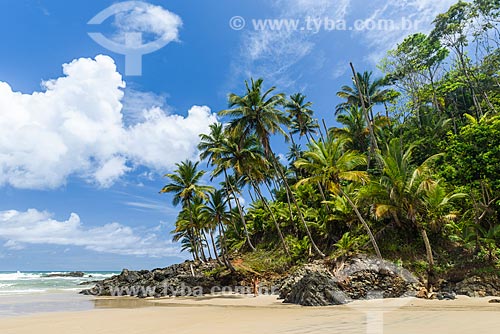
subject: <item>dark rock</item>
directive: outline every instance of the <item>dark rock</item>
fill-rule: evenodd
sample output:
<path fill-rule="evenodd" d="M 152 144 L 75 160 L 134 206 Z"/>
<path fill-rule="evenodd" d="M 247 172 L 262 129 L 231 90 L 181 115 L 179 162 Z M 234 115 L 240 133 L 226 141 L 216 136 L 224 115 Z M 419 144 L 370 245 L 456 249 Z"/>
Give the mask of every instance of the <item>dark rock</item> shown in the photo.
<path fill-rule="evenodd" d="M 482 297 L 491 296 L 500 297 L 500 277 L 493 275 L 486 275 L 484 276 L 472 276 L 465 279 L 457 283 L 448 285 L 444 288 L 450 291 L 453 291 L 457 294 L 462 295 L 466 295 L 470 297 Z"/>
<path fill-rule="evenodd" d="M 347 301 L 346 295 L 339 289 L 332 275 L 325 272 L 316 271 L 308 274 L 304 276 L 292 286 L 290 290 L 284 299 L 284 303 L 291 303 L 306 306 L 317 306 L 338 305 L 346 303 Z"/>
<path fill-rule="evenodd" d="M 454 293 L 442 292 L 437 294 L 436 296 L 438 300 L 454 300 L 456 299 L 456 295 Z"/>
<path fill-rule="evenodd" d="M 500 303 L 500 299 L 492 299 L 488 301 L 490 302 L 488 303 Z"/>
<path fill-rule="evenodd" d="M 84 272 L 78 271 L 75 272 L 63 273 L 48 274 L 43 276 L 44 277 L 73 277 L 77 278 L 82 277 L 85 275 Z"/>
<path fill-rule="evenodd" d="M 81 291 L 82 294 L 86 294 L 102 296 L 118 295 L 123 296 L 128 295 L 142 298 L 146 297 L 177 296 L 197 296 L 201 294 L 206 294 L 211 292 L 214 286 L 221 286 L 221 282 L 207 276 L 206 273 L 214 270 L 218 265 L 215 261 L 203 263 L 188 261 L 180 264 L 175 264 L 165 268 L 157 268 L 151 271 L 147 270 L 135 271 L 124 269 L 119 275 L 115 275 L 102 281 L 97 282 L 93 288 Z M 224 280 L 233 282 L 236 280 L 225 277 Z"/>
<path fill-rule="evenodd" d="M 306 265 L 297 270 L 280 283 L 280 297 L 286 302 L 313 306 L 342 304 L 354 299 L 395 298 L 409 296 L 414 296 L 421 286 L 418 280 L 408 271 L 389 262 L 376 258 L 372 258 L 365 256 L 359 256 L 342 265 L 340 269 L 335 270 L 324 263 L 315 263 Z M 331 272 L 335 272 L 334 276 Z"/>

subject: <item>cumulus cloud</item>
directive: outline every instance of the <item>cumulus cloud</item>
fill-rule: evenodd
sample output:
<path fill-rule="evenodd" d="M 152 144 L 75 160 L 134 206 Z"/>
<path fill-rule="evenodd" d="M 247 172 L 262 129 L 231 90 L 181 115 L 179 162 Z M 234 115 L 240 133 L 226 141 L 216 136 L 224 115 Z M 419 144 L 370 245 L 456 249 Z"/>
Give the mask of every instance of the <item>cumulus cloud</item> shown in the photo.
<path fill-rule="evenodd" d="M 132 10 L 119 13 L 115 15 L 114 25 L 119 31 L 115 37 L 115 40 L 124 41 L 127 33 L 135 32 L 140 33 L 148 33 L 159 39 L 164 43 L 169 43 L 173 41 L 178 41 L 179 34 L 179 30 L 182 25 L 182 19 L 177 15 L 167 10 L 160 6 L 145 3 L 141 3 L 141 6 L 135 6 Z"/>
<path fill-rule="evenodd" d="M 84 247 L 89 250 L 122 255 L 130 255 L 154 257 L 179 256 L 180 250 L 173 244 L 157 237 L 155 231 L 147 232 L 142 235 L 128 227 L 115 222 L 101 226 L 87 227 L 83 224 L 77 214 L 71 213 L 70 217 L 64 221 L 55 220 L 50 213 L 39 211 L 35 209 L 30 209 L 24 212 L 14 210 L 0 211 L 0 238 L 6 240 L 3 246 L 11 250 L 18 250 L 23 248 L 25 244 L 42 244 Z"/>
<path fill-rule="evenodd" d="M 125 125 L 122 102 L 125 85 L 112 59 L 107 56 L 100 55 L 93 59 L 81 58 L 63 66 L 64 76 L 43 83 L 44 91 L 27 94 L 12 91 L 8 83 L 0 82 L 0 185 L 10 185 L 17 188 L 55 188 L 64 184 L 69 176 L 78 176 L 104 187 L 112 185 L 116 180 L 139 165 L 161 172 L 171 169 L 179 160 L 195 158 L 199 134 L 208 131 L 208 125 L 216 121 L 216 117 L 207 106 L 193 106 L 185 116 L 170 114 L 159 107 L 144 108 L 139 116 L 137 109 L 134 117 Z"/>

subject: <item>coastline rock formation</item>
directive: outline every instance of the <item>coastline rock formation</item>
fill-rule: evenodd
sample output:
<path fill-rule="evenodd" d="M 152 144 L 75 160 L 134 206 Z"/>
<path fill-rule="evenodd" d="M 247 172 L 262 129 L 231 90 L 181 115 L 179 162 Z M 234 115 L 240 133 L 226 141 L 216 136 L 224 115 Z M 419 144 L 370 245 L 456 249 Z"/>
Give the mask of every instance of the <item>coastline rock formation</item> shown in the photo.
<path fill-rule="evenodd" d="M 430 294 L 408 270 L 387 261 L 364 255 L 359 255 L 344 262 L 332 264 L 324 261 L 315 261 L 300 267 L 285 276 L 268 279 L 260 278 L 261 293 L 278 294 L 282 302 L 308 306 L 321 306 L 345 304 L 354 300 L 364 299 L 395 298 L 413 296 L 420 298 L 454 299 L 457 294 L 473 297 L 496 296 L 500 297 L 500 278 L 493 275 L 483 277 L 472 276 L 455 283 L 444 283 Z M 101 296 L 126 296 L 149 297 L 185 296 L 199 296 L 220 292 L 230 292 L 240 294 L 252 294 L 251 281 L 256 272 L 224 272 L 215 260 L 205 263 L 186 261 L 186 262 L 152 270 L 135 271 L 124 269 L 120 274 L 104 280 L 95 282 L 95 286 L 81 291 L 82 294 Z"/>
<path fill-rule="evenodd" d="M 119 274 L 99 282 L 93 287 L 89 289 L 81 290 L 81 294 L 101 296 L 126 296 L 149 297 L 184 296 L 197 296 L 214 292 L 219 292 L 213 287 L 224 286 L 237 286 L 240 278 L 237 274 L 218 278 L 217 275 L 211 275 L 210 273 L 215 271 L 220 267 L 215 261 L 203 263 L 198 263 L 189 261 L 179 264 L 175 264 L 165 268 L 158 268 L 150 271 L 148 270 L 134 271 L 125 269 Z"/>
<path fill-rule="evenodd" d="M 75 272 L 61 273 L 56 273 L 44 275 L 43 277 L 69 277 L 80 278 L 84 276 L 85 275 L 84 272 L 78 271 L 73 271 Z"/>
<path fill-rule="evenodd" d="M 330 268 L 326 265 L 317 263 L 304 266 L 293 273 L 282 282 L 280 288 L 280 298 L 284 299 L 284 303 L 291 303 L 306 306 L 323 306 L 343 304 L 358 299 L 393 298 L 408 296 L 414 296 L 420 285 L 417 279 L 406 270 L 387 261 L 365 256 L 359 256 L 346 262 L 339 268 Z"/>

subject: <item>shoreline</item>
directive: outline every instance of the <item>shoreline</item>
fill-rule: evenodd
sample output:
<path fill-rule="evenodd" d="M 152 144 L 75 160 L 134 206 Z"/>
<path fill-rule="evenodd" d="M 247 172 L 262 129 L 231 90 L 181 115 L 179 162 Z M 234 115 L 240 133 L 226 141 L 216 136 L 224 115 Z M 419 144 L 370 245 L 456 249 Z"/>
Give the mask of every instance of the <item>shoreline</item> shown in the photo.
<path fill-rule="evenodd" d="M 189 333 L 200 332 L 237 333 L 254 333 L 258 331 L 265 333 L 317 333 L 335 330 L 345 333 L 366 333 L 367 314 L 383 314 L 383 322 L 374 325 L 383 325 L 383 333 L 426 333 L 432 331 L 462 333 L 478 332 L 488 334 L 496 333 L 500 324 L 500 304 L 487 303 L 495 297 L 473 298 L 461 296 L 454 300 L 441 301 L 410 298 L 357 301 L 346 305 L 315 307 L 307 307 L 282 303 L 276 296 L 260 296 L 256 297 L 232 295 L 216 295 L 201 297 L 182 297 L 155 299 L 140 299 L 128 297 L 97 297 L 93 299 L 95 309 L 91 310 L 43 313 L 3 318 L 0 322 L 0 332 L 5 334 L 46 333 L 62 332 L 75 334 L 93 332 L 117 334 L 127 332 L 132 333 L 158 331 L 164 330 L 167 325 L 170 332 Z"/>

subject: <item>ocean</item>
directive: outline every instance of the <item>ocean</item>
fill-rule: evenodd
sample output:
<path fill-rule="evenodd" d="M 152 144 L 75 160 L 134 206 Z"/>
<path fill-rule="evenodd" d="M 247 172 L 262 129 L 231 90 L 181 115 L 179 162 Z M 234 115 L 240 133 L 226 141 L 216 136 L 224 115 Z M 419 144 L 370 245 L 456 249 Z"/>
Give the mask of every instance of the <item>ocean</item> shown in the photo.
<path fill-rule="evenodd" d="M 49 293 L 67 291 L 74 291 L 76 292 L 92 285 L 81 286 L 80 283 L 96 280 L 101 280 L 112 276 L 120 272 L 105 272 L 101 271 L 91 272 L 85 272 L 84 277 L 47 277 L 47 275 L 62 274 L 69 273 L 67 272 L 53 272 L 49 271 L 25 272 L 0 272 L 0 296 L 7 295 L 32 294 Z"/>
<path fill-rule="evenodd" d="M 101 280 L 112 276 L 120 272 L 103 271 L 85 272 L 84 277 L 47 277 L 47 275 L 54 274 L 62 274 L 68 272 L 49 272 L 51 271 L 21 272 L 0 272 L 0 318 L 23 315 L 50 312 L 75 311 L 87 310 L 95 308 L 94 298 L 90 296 L 78 295 L 79 291 L 92 286 L 93 285 L 80 285 L 81 283 L 96 280 Z"/>

